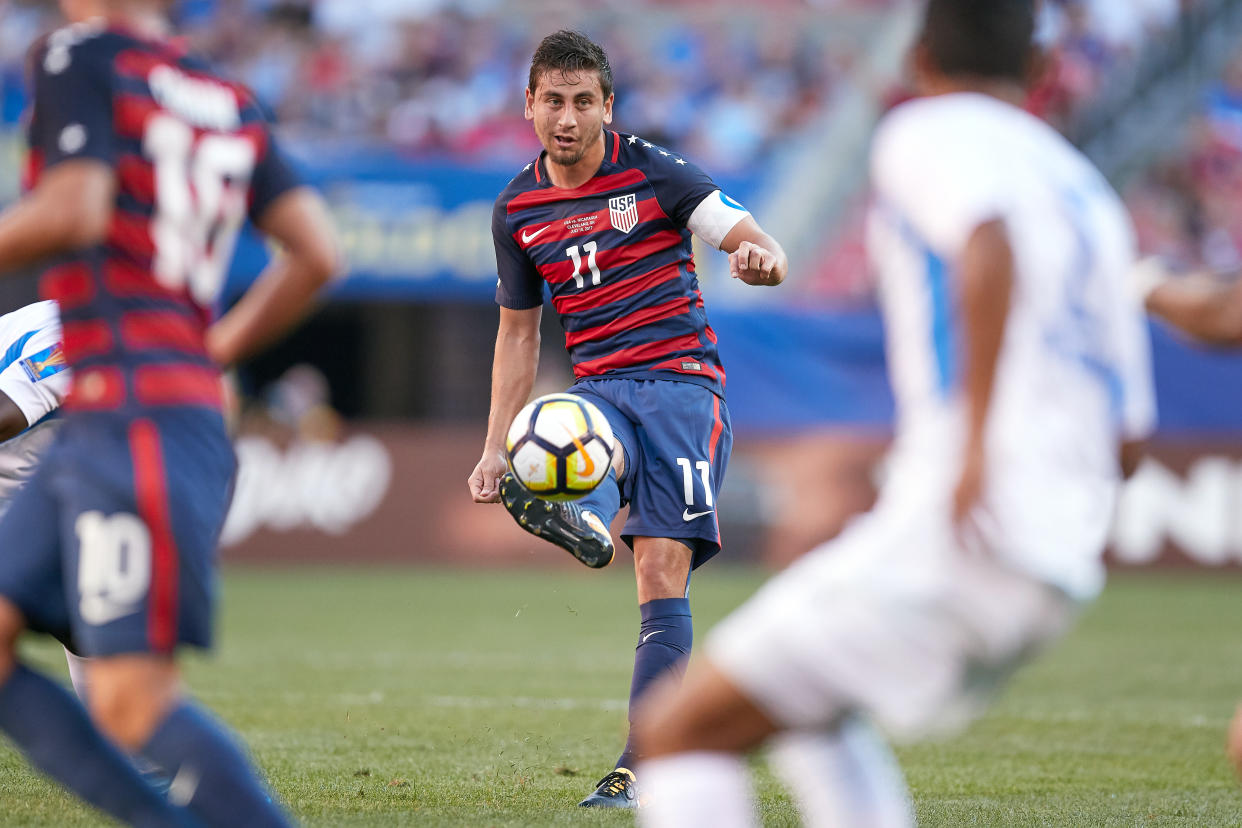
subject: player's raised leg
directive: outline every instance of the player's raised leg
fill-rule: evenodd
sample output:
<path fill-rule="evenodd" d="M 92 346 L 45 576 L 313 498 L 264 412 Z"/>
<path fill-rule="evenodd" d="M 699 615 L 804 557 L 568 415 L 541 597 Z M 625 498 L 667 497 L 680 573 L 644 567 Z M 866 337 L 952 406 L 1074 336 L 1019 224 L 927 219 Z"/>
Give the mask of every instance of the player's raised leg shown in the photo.
<path fill-rule="evenodd" d="M 615 516 L 620 507 L 620 496 L 615 471 L 611 471 L 598 488 L 603 490 L 590 505 L 579 502 L 554 502 L 540 498 L 525 489 L 510 472 L 502 476 L 499 486 L 500 498 L 506 509 L 523 529 L 566 550 L 576 559 L 590 568 L 601 568 L 611 563 L 615 553 L 607 523 L 600 515 Z"/>
<path fill-rule="evenodd" d="M 512 474 L 505 474 L 500 483 L 501 502 L 523 529 L 566 550 L 578 560 L 591 568 L 601 568 L 612 561 L 615 552 L 609 528 L 624 502 L 623 483 L 629 474 L 629 457 L 636 457 L 638 442 L 633 423 L 604 397 L 587 392 L 576 386 L 574 390 L 575 395 L 590 403 L 606 418 L 612 431 L 614 450 L 611 468 L 606 476 L 592 492 L 576 501 L 554 502 L 539 498 L 521 486 Z"/>

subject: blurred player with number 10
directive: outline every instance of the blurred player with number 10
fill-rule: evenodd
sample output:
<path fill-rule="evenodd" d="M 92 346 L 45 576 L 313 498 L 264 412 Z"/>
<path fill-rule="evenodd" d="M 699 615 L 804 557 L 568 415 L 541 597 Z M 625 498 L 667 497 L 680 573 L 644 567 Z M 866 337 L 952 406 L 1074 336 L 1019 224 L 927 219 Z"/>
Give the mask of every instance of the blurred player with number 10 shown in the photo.
<path fill-rule="evenodd" d="M 136 825 L 285 825 L 288 818 L 271 799 L 232 736 L 183 693 L 174 654 L 179 645 L 210 646 L 216 538 L 228 504 L 235 462 L 221 412 L 222 390 L 219 367 L 257 350 L 296 321 L 337 265 L 334 234 L 322 204 L 287 168 L 250 95 L 219 77 L 170 39 L 163 0 L 61 0 L 71 25 L 54 33 L 33 52 L 34 107 L 29 126 L 28 194 L 0 216 L 0 273 L 54 259 L 40 290 L 61 305 L 64 354 L 74 375 L 61 433 L 0 524 L 0 728 L 39 769 L 117 820 Z M 213 326 L 208 318 L 246 215 L 284 249 L 239 303 Z M 17 660 L 16 638 L 25 629 L 51 634 L 88 660 L 90 715 L 54 682 Z M 167 800 L 142 780 L 124 753 L 141 756 L 172 780 Z"/>
<path fill-rule="evenodd" d="M 502 502 L 523 528 L 564 548 L 589 567 L 607 566 L 615 552 L 607 529 L 624 501 L 631 506 L 623 536 L 633 548 L 641 622 L 630 695 L 632 708 L 654 678 L 682 670 L 693 639 L 687 590 L 690 572 L 721 549 L 715 503 L 733 442 L 724 397 L 725 379 L 694 271 L 690 234 L 730 254 L 731 275 L 753 285 L 778 285 L 788 268 L 783 250 L 738 203 L 727 197 L 704 172 L 679 156 L 637 136 L 606 129 L 613 116 L 613 77 L 604 50 L 581 34 L 562 30 L 544 39 L 533 56 L 526 96 L 526 114 L 545 150 L 515 178 L 497 200 L 492 218 L 499 276 L 497 300 L 501 307 L 493 372 L 491 409 L 483 454 L 468 483 L 475 502 Z M 528 400 L 535 377 L 545 283 L 559 314 L 577 382 L 569 391 L 593 403 L 607 417 L 618 446 L 612 471 L 596 490 L 576 504 L 538 500 L 507 474 L 503 443 L 511 421 Z M 634 748 L 628 743 L 615 767 L 581 805 L 592 807 L 634 807 Z"/>

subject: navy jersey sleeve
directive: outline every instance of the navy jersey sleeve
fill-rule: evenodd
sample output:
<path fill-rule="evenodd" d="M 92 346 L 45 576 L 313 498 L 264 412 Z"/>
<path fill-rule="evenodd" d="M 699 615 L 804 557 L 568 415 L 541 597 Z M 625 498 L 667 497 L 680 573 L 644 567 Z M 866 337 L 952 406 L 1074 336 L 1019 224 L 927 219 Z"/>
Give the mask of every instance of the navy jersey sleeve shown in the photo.
<path fill-rule="evenodd" d="M 705 199 L 719 189 L 713 180 L 697 166 L 674 155 L 662 156 L 658 148 L 646 151 L 654 154 L 654 160 L 645 172 L 656 194 L 657 200 L 661 207 L 677 226 L 684 229 L 694 211 Z"/>
<path fill-rule="evenodd" d="M 50 167 L 67 160 L 84 158 L 97 160 L 114 167 L 117 154 L 113 115 L 112 66 L 107 47 L 96 37 L 77 42 L 68 29 L 55 32 L 35 57 L 33 68 L 34 105 L 29 134 L 31 149 L 40 155 L 43 167 Z"/>
<path fill-rule="evenodd" d="M 265 125 L 265 150 L 257 162 L 252 176 L 249 215 L 252 222 L 258 223 L 264 213 L 279 197 L 292 190 L 302 186 L 303 182 L 287 160 L 276 141 L 270 129 Z"/>
<path fill-rule="evenodd" d="M 517 243 L 509 231 L 507 224 L 507 201 L 503 195 L 494 206 L 492 220 L 492 231 L 497 263 L 498 281 L 496 295 L 496 303 L 508 309 L 523 310 L 537 307 L 543 304 L 543 280 L 534 264 Z"/>

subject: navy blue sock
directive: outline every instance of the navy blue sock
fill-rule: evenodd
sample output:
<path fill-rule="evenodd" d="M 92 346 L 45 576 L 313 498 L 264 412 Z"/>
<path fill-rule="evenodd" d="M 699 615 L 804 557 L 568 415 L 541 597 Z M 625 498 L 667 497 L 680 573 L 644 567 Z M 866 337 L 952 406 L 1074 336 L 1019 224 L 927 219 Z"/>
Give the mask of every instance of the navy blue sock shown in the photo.
<path fill-rule="evenodd" d="M 592 512 L 603 522 L 606 527 L 610 527 L 621 506 L 621 495 L 615 469 L 610 469 L 608 475 L 591 493 L 576 501 L 577 505 L 583 510 Z"/>
<path fill-rule="evenodd" d="M 128 758 L 96 729 L 79 701 L 57 683 L 19 664 L 9 678 L 0 688 L 0 728 L 11 738 L 34 765 L 86 801 L 124 823 L 140 826 L 188 826 L 197 824 L 187 812 L 170 804 L 144 782 Z"/>
<path fill-rule="evenodd" d="M 630 736 L 616 766 L 633 769 L 637 757 L 633 744 L 633 724 L 638 704 L 643 694 L 653 681 L 667 674 L 682 676 L 692 647 L 693 625 L 688 598 L 666 598 L 653 600 L 640 605 L 641 621 L 639 640 L 636 650 L 629 705 Z"/>
<path fill-rule="evenodd" d="M 172 802 L 183 804 L 207 826 L 286 826 L 292 824 L 270 797 L 247 758 L 224 727 L 199 708 L 189 703 L 181 703 L 160 725 L 142 751 L 143 756 L 161 767 L 172 780 L 168 796 Z"/>

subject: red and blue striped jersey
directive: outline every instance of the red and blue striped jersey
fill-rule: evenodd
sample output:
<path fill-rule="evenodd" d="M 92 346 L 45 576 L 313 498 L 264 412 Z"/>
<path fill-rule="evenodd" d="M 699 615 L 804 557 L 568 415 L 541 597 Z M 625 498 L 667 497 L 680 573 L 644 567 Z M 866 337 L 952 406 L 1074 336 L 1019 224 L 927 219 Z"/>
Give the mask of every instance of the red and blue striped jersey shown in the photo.
<path fill-rule="evenodd" d="M 559 189 L 549 180 L 543 155 L 522 170 L 495 202 L 492 225 L 499 277 L 496 301 L 508 309 L 529 309 L 542 305 L 546 283 L 561 321 L 576 378 L 670 379 L 700 384 L 722 396 L 725 378 L 696 277 L 688 221 L 698 206 L 719 189 L 707 174 L 680 156 L 635 136 L 605 131 L 605 159 L 594 177 L 576 189 Z"/>
<path fill-rule="evenodd" d="M 65 357 L 75 374 L 66 409 L 134 410 L 165 406 L 220 407 L 220 373 L 205 351 L 204 334 L 239 231 L 248 214 L 257 218 L 280 195 L 299 183 L 280 156 L 253 98 L 169 41 L 147 40 L 120 28 L 86 24 L 58 30 L 33 51 L 34 101 L 28 131 L 30 151 L 25 184 L 32 189 L 46 169 L 79 158 L 105 163 L 115 171 L 117 187 L 110 226 L 102 244 L 61 257 L 42 279 L 41 294 L 60 303 Z"/>

